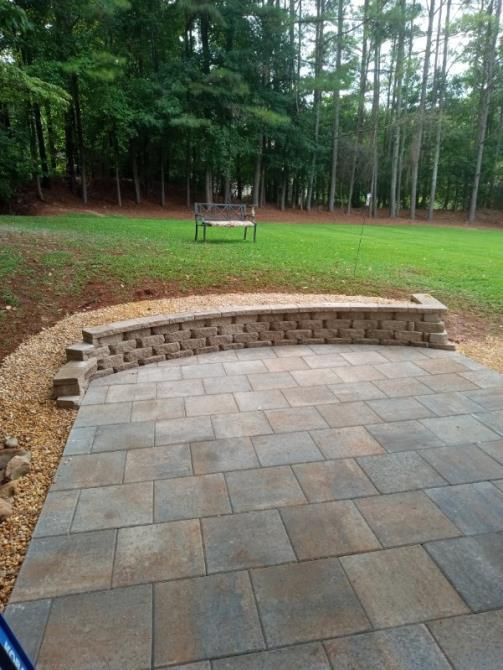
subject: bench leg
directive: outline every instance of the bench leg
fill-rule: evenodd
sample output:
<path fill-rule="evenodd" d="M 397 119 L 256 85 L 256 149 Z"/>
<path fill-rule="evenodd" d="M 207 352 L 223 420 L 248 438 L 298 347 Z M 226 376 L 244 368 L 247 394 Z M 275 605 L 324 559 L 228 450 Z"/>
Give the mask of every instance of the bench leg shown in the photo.
<path fill-rule="evenodd" d="M 246 240 L 247 238 L 247 227 L 245 227 L 244 230 L 244 238 L 242 239 Z"/>
<path fill-rule="evenodd" d="M 255 244 L 256 240 L 256 225 L 254 225 L 253 237 L 253 241 Z"/>
<path fill-rule="evenodd" d="M 197 223 L 196 222 L 195 232 L 195 236 L 194 241 L 197 241 L 198 239 L 198 229 L 199 227 Z"/>
<path fill-rule="evenodd" d="M 203 242 L 206 242 L 206 230 L 207 226 L 203 224 Z"/>

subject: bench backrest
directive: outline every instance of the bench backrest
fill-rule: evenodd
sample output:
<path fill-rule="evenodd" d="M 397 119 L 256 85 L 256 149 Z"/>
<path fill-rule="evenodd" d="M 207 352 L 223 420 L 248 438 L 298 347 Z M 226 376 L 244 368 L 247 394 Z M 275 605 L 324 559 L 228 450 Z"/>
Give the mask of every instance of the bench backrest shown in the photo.
<path fill-rule="evenodd" d="M 206 220 L 226 221 L 227 220 L 245 220 L 247 215 L 246 206 L 245 204 L 229 204 L 207 203 L 194 203 L 194 213 Z"/>

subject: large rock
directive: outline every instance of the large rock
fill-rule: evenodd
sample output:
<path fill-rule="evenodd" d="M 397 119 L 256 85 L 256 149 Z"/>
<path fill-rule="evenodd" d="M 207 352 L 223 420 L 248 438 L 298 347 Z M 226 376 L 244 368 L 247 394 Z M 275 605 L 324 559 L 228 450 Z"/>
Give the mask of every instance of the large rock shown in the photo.
<path fill-rule="evenodd" d="M 19 446 L 17 438 L 13 437 L 6 437 L 4 441 L 4 447 L 7 448 L 16 448 Z"/>
<path fill-rule="evenodd" d="M 23 476 L 29 473 L 31 468 L 31 457 L 28 455 L 22 455 L 20 456 L 14 456 L 8 463 L 5 471 L 5 475 L 7 479 L 11 481 L 18 479 Z"/>
<path fill-rule="evenodd" d="M 7 500 L 3 499 L 0 499 L 0 522 L 3 521 L 9 517 L 13 512 L 12 504 Z"/>
<path fill-rule="evenodd" d="M 0 499 L 7 499 L 13 497 L 17 492 L 17 481 L 12 481 L 0 486 Z"/>
<path fill-rule="evenodd" d="M 5 468 L 11 459 L 16 456 L 24 456 L 30 453 L 22 448 L 6 448 L 1 450 L 0 451 L 0 469 Z"/>

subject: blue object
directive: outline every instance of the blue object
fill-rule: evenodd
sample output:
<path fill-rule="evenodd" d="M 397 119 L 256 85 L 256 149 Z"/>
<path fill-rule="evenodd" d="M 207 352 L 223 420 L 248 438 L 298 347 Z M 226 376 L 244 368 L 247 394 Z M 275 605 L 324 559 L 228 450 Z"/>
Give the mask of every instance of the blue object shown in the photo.
<path fill-rule="evenodd" d="M 4 618 L 0 613 L 0 670 L 36 670 Z"/>

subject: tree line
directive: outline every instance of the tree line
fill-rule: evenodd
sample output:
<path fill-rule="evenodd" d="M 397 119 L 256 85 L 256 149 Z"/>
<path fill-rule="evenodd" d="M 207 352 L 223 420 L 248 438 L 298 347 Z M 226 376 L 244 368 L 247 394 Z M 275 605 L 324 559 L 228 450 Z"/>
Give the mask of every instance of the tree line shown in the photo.
<path fill-rule="evenodd" d="M 477 209 L 503 206 L 503 82 L 501 74 L 501 0 L 423 0 L 363 0 L 357 5 L 347 0 L 69 0 L 0 0 L 0 201 L 9 202 L 19 187 L 33 182 L 42 200 L 54 179 L 65 179 L 70 190 L 86 201 L 98 184 L 106 184 L 120 206 L 127 191 L 138 202 L 155 196 L 165 206 L 172 192 L 183 193 L 188 207 L 196 198 L 208 201 L 249 201 L 257 207 L 269 203 L 282 208 L 350 210 L 369 204 L 371 216 L 386 207 L 393 218 L 405 213 L 413 219 L 421 207 L 432 220 L 435 209 L 465 210 L 470 221 L 475 221 Z"/>

